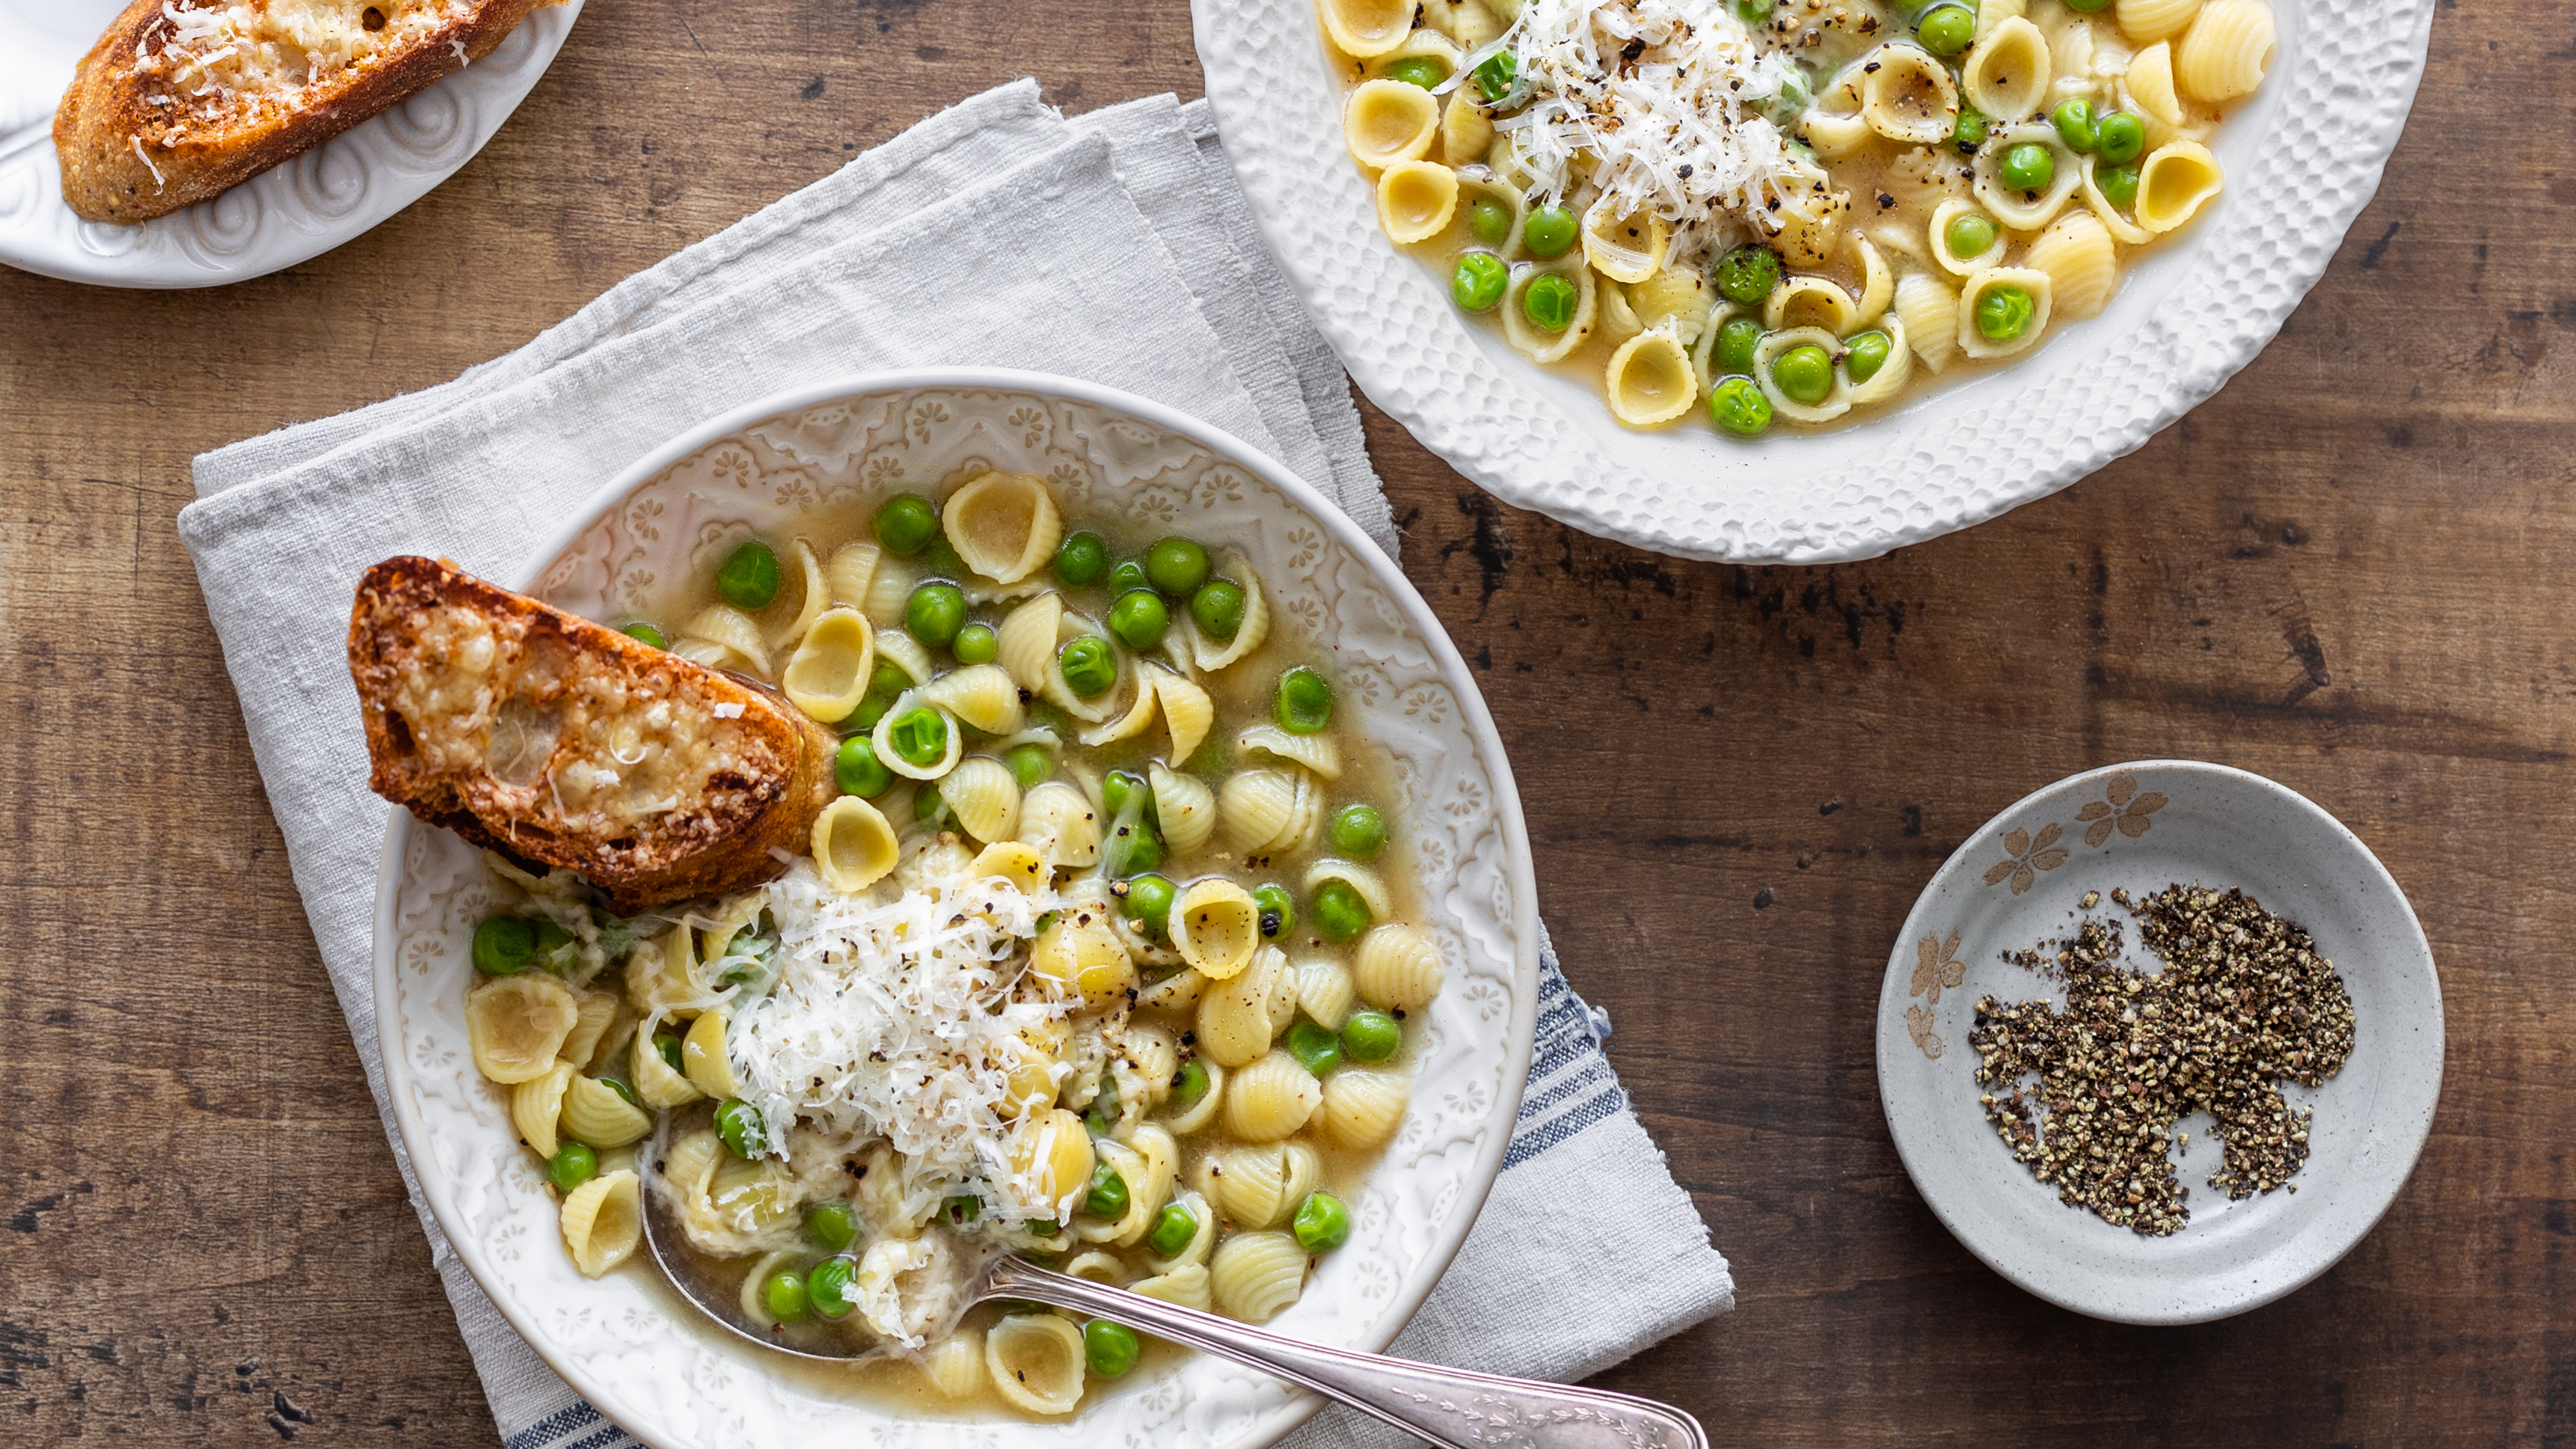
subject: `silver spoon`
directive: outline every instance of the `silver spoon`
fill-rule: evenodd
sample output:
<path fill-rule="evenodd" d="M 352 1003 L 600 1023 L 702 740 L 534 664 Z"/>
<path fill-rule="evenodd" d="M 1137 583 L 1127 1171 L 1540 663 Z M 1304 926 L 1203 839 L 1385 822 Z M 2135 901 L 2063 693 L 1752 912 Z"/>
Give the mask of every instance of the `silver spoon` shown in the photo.
<path fill-rule="evenodd" d="M 1052 1271 L 1005 1252 L 992 1260 L 959 1311 L 996 1298 L 1031 1301 L 1115 1321 L 1162 1339 L 1209 1352 L 1280 1377 L 1451 1449 L 1708 1449 L 1697 1420 L 1683 1411 L 1643 1398 L 1541 1381 L 1522 1380 L 1305 1343 L 1217 1316 Z M 700 1284 L 665 1252 L 662 1194 L 647 1188 L 644 1214 L 645 1240 L 668 1280 L 703 1314 L 739 1337 L 776 1352 L 832 1362 L 884 1356 L 876 1347 L 841 1355 L 815 1353 L 754 1334 L 702 1296 Z"/>

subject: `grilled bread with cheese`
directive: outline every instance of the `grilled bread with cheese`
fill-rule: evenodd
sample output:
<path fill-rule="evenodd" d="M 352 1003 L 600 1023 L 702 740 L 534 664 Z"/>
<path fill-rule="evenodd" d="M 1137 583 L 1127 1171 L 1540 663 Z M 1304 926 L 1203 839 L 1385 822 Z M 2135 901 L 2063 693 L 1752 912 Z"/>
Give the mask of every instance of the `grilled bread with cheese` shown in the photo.
<path fill-rule="evenodd" d="M 372 790 L 422 819 L 528 863 L 579 870 L 624 915 L 681 899 L 742 888 L 776 876 L 782 866 L 772 852 L 806 853 L 816 817 L 834 797 L 835 737 L 775 697 L 596 623 L 468 576 L 440 560 L 394 557 L 370 569 L 358 586 L 347 647 L 370 753 Z"/>
<path fill-rule="evenodd" d="M 93 221 L 136 224 L 210 198 L 359 124 L 496 47 L 533 7 L 533 0 L 133 0 L 84 58 L 58 107 L 53 126 L 65 199 L 76 213 Z"/>

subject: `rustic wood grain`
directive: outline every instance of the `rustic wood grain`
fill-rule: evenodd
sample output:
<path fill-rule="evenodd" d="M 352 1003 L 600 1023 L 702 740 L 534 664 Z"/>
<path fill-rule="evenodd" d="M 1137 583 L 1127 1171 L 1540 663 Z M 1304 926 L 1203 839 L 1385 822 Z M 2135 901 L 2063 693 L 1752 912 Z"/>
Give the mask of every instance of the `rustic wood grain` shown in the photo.
<path fill-rule="evenodd" d="M 2561 143 L 2576 106 L 2576 51 L 2561 13 L 2534 0 L 2444 10 L 2409 134 L 2332 270 L 2266 353 L 2210 403 L 2101 475 L 1974 531 L 1864 564 L 1805 570 L 1687 565 L 1592 539 L 1486 499 L 1373 413 L 1370 441 L 1407 529 L 1406 565 L 1480 672 L 1522 778 L 1546 909 L 1574 981 L 1617 1021 L 1613 1061 L 1739 1273 L 1741 1307 L 1601 1379 L 1686 1404 L 1726 1443 L 2576 1443 L 2576 1256 L 2569 1253 L 2576 903 L 2576 634 L 2570 326 L 2576 326 L 2576 174 Z M 284 274 L 212 292 L 119 294 L 0 271 L 0 910 L 13 924 L 0 990 L 0 1442 L 491 1444 L 493 1432 L 304 923 L 174 520 L 198 450 L 435 382 L 518 344 L 624 276 L 812 179 L 934 109 L 1024 72 L 1073 109 L 1199 84 L 1181 1 L 783 0 L 762 7 L 595 2 L 520 115 L 454 180 L 362 240 Z M 2123 1329 L 2049 1309 L 1978 1266 L 1928 1215 L 1894 1157 L 1875 1098 L 1871 1019 L 1888 942 L 1934 867 L 1995 809 L 2065 771 L 2151 755 L 2211 758 L 2280 778 L 2352 824 L 2413 896 L 2448 987 L 2447 1089 L 2420 1169 L 2376 1232 L 2319 1283 L 2269 1308 L 2200 1329 Z"/>

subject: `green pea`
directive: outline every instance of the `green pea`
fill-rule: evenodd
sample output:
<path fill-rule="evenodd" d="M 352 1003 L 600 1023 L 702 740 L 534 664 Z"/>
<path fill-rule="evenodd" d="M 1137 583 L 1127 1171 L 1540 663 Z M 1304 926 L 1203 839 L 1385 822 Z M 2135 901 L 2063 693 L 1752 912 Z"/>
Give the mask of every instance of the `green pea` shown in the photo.
<path fill-rule="evenodd" d="M 1180 538 L 1166 538 L 1156 542 L 1148 551 L 1145 562 L 1146 574 L 1153 587 L 1168 596 L 1179 598 L 1193 594 L 1208 579 L 1209 561 L 1205 548 L 1195 542 Z"/>
<path fill-rule="evenodd" d="M 1760 319 L 1749 315 L 1738 315 L 1728 319 L 1721 327 L 1715 347 L 1718 369 L 1721 374 L 1750 375 L 1755 365 L 1756 352 L 1765 330 Z"/>
<path fill-rule="evenodd" d="M 1962 104 L 1953 131 L 1953 142 L 1962 153 L 1973 153 L 1982 146 L 1991 128 L 1990 120 L 1972 107 Z"/>
<path fill-rule="evenodd" d="M 847 1255 L 836 1255 L 816 1265 L 807 1275 L 806 1286 L 810 1308 L 821 1317 L 836 1320 L 847 1316 L 855 1306 L 852 1294 L 856 1272 L 856 1261 Z"/>
<path fill-rule="evenodd" d="M 1124 1215 L 1129 1205 L 1130 1193 L 1124 1178 L 1110 1165 L 1104 1162 L 1096 1165 L 1083 1206 L 1088 1215 L 1107 1220 L 1116 1220 Z"/>
<path fill-rule="evenodd" d="M 2060 137 L 2070 149 L 2080 154 L 2093 151 L 2098 141 L 2094 112 L 2089 102 L 2079 98 L 2064 101 L 2051 112 L 2051 119 Z"/>
<path fill-rule="evenodd" d="M 1577 236 L 1578 222 L 1571 210 L 1559 205 L 1547 205 L 1530 210 L 1524 219 L 1522 237 L 1524 247 L 1535 257 L 1552 258 L 1562 255 L 1572 247 Z"/>
<path fill-rule="evenodd" d="M 540 918 L 535 921 L 535 949 L 533 963 L 542 969 L 559 974 L 569 971 L 579 960 L 578 946 L 569 930 L 552 919 Z"/>
<path fill-rule="evenodd" d="M 761 1284 L 760 1292 L 763 1305 L 772 1317 L 783 1323 L 797 1322 L 808 1316 L 811 1306 L 808 1286 L 804 1276 L 791 1269 L 780 1269 L 771 1273 Z"/>
<path fill-rule="evenodd" d="M 1112 771 L 1103 780 L 1103 798 L 1107 813 L 1114 817 L 1123 810 L 1128 799 L 1133 791 L 1144 787 L 1145 781 L 1140 777 L 1127 771 Z"/>
<path fill-rule="evenodd" d="M 1979 332 L 1991 341 L 2006 342 L 2020 337 L 2035 317 L 2036 304 L 2029 292 L 2017 286 L 2003 285 L 1988 288 L 1979 298 L 1975 308 L 1975 321 Z"/>
<path fill-rule="evenodd" d="M 1020 788 L 1025 791 L 1046 780 L 1055 772 L 1054 753 L 1045 746 L 1035 743 L 1025 743 L 1011 748 L 1006 755 L 1006 762 Z"/>
<path fill-rule="evenodd" d="M 1515 53 L 1509 50 L 1499 51 L 1477 66 L 1472 73 L 1474 81 L 1488 103 L 1501 102 L 1514 88 L 1517 77 L 1517 59 Z"/>
<path fill-rule="evenodd" d="M 1389 66 L 1385 72 L 1386 78 L 1417 86 L 1425 90 L 1434 90 L 1447 76 L 1446 67 L 1435 58 L 1417 55 L 1402 59 Z"/>
<path fill-rule="evenodd" d="M 514 916 L 494 916 L 481 923 L 474 934 L 471 953 L 474 965 L 481 974 L 494 977 L 519 974 L 529 968 L 535 958 L 536 934 L 534 924 Z"/>
<path fill-rule="evenodd" d="M 1321 1253 L 1337 1248 L 1348 1240 L 1351 1228 L 1348 1211 L 1339 1199 L 1327 1193 L 1318 1192 L 1309 1195 L 1299 1208 L 1293 1220 L 1292 1229 L 1298 1243 L 1309 1253 Z"/>
<path fill-rule="evenodd" d="M 1142 651 L 1150 649 L 1160 642 L 1168 625 L 1168 610 L 1161 596 L 1150 589 L 1138 589 L 1120 596 L 1112 607 L 1109 622 L 1112 632 L 1132 649 Z"/>
<path fill-rule="evenodd" d="M 1317 929 L 1327 939 L 1336 943 L 1346 943 L 1361 934 L 1370 925 L 1370 911 L 1365 901 L 1353 887 L 1343 880 L 1335 879 L 1326 882 L 1314 895 L 1312 909 Z"/>
<path fill-rule="evenodd" d="M 871 694 L 863 699 L 859 707 L 842 723 L 860 734 L 870 733 L 895 701 L 891 698 L 883 695 Z"/>
<path fill-rule="evenodd" d="M 982 1204 L 980 1197 L 971 1193 L 952 1196 L 943 1200 L 942 1211 L 951 1225 L 962 1226 L 973 1224 L 980 1219 Z"/>
<path fill-rule="evenodd" d="M 933 709 L 917 706 L 894 719 L 887 729 L 888 742 L 897 757 L 917 768 L 927 768 L 936 764 L 946 756 L 949 742 L 949 727 L 943 716 Z"/>
<path fill-rule="evenodd" d="M 1453 268 L 1451 283 L 1453 301 L 1464 310 L 1479 312 L 1489 310 L 1500 301 L 1508 286 L 1508 268 L 1490 252 L 1467 252 L 1459 256 Z"/>
<path fill-rule="evenodd" d="M 1997 235 L 1997 229 L 1992 221 L 1981 215 L 1964 212 L 1953 217 L 1944 230 L 1944 240 L 1952 255 L 1964 261 L 1980 257 L 1993 246 Z"/>
<path fill-rule="evenodd" d="M 2104 199 L 2117 209 L 2126 210 L 2133 209 L 2139 187 L 2140 171 L 2135 164 L 2100 168 L 2095 174 L 2094 180 Z"/>
<path fill-rule="evenodd" d="M 938 828 L 944 828 L 953 818 L 953 813 L 944 797 L 934 785 L 918 789 L 914 796 L 915 819 Z"/>
<path fill-rule="evenodd" d="M 1916 22 L 1917 37 L 1926 49 L 1945 59 L 1955 57 L 1962 53 L 1974 39 L 1976 22 L 1973 12 L 1961 5 L 1943 5 L 1925 12 Z"/>
<path fill-rule="evenodd" d="M 1109 589 L 1113 597 L 1138 589 L 1150 588 L 1151 584 L 1142 560 L 1129 559 L 1120 561 L 1111 570 L 1109 576 Z"/>
<path fill-rule="evenodd" d="M 1821 403 L 1833 387 L 1832 359 L 1820 345 L 1809 343 L 1790 348 L 1778 355 L 1772 363 L 1772 378 L 1779 391 L 1792 400 L 1810 406 Z"/>
<path fill-rule="evenodd" d="M 1083 1334 L 1086 1362 L 1091 1375 L 1104 1379 L 1116 1379 L 1128 1373 L 1135 1365 L 1139 1351 L 1139 1342 L 1134 1332 L 1123 1325 L 1104 1319 L 1092 1319 L 1084 1325 Z"/>
<path fill-rule="evenodd" d="M 715 1118 L 719 1133 L 729 1152 L 735 1157 L 747 1160 L 758 1158 L 767 1152 L 769 1144 L 766 1123 L 757 1108 L 737 1098 L 726 1098 L 716 1109 Z"/>
<path fill-rule="evenodd" d="M 1745 244 L 1730 250 L 1718 263 L 1716 277 L 1719 291 L 1732 301 L 1749 306 L 1761 303 L 1778 284 L 1782 270 L 1781 260 L 1777 253 L 1760 246 Z"/>
<path fill-rule="evenodd" d="M 1352 804 L 1337 812 L 1330 825 L 1329 838 L 1336 852 L 1350 858 L 1364 860 L 1374 857 L 1386 844 L 1386 826 L 1379 812 L 1367 804 Z"/>
<path fill-rule="evenodd" d="M 652 1035 L 651 1044 L 656 1052 L 674 1072 L 684 1071 L 681 1041 L 676 1033 L 663 1032 Z"/>
<path fill-rule="evenodd" d="M 872 798 L 884 792 L 892 783 L 893 775 L 877 757 L 872 740 L 866 734 L 851 735 L 842 741 L 835 757 L 834 770 L 835 783 L 843 794 Z"/>
<path fill-rule="evenodd" d="M 881 659 L 872 668 L 869 693 L 891 699 L 914 686 L 912 677 L 902 668 L 889 660 Z"/>
<path fill-rule="evenodd" d="M 1111 1081 L 1104 1078 L 1100 1088 L 1084 1114 L 1084 1123 L 1094 1137 L 1110 1136 L 1119 1111 L 1118 1101 Z"/>
<path fill-rule="evenodd" d="M 846 1202 L 824 1202 L 810 1206 L 804 1215 L 803 1228 L 807 1239 L 827 1252 L 838 1252 L 851 1246 L 856 1237 L 856 1221 L 852 1210 Z"/>
<path fill-rule="evenodd" d="M 2145 128 L 2139 116 L 2125 112 L 2111 112 L 2101 117 L 2096 125 L 2097 153 L 2103 161 L 2112 165 L 2124 165 L 2138 158 L 2145 146 Z"/>
<path fill-rule="evenodd" d="M 565 1142 L 547 1163 L 547 1176 L 560 1193 L 568 1194 L 596 1175 L 598 1167 L 596 1152 L 590 1147 L 578 1142 Z"/>
<path fill-rule="evenodd" d="M 2034 143 L 2024 143 L 2009 147 L 1998 169 L 1998 176 L 2008 188 L 2032 194 L 2047 189 L 2054 179 L 2055 156 L 2046 146 Z"/>
<path fill-rule="evenodd" d="M 1266 883 L 1251 892 L 1257 908 L 1260 932 L 1265 939 L 1273 939 L 1292 929 L 1297 918 L 1294 897 L 1282 886 L 1275 883 Z"/>
<path fill-rule="evenodd" d="M 961 664 L 983 664 L 992 662 L 998 656 L 998 634 L 991 626 L 979 623 L 966 625 L 958 631 L 951 643 L 951 651 Z"/>
<path fill-rule="evenodd" d="M 640 1099 L 631 1085 L 622 1078 L 614 1076 L 601 1076 L 597 1080 L 603 1085 L 611 1089 L 630 1106 L 642 1110 Z"/>
<path fill-rule="evenodd" d="M 1094 635 L 1082 635 L 1066 643 L 1059 651 L 1058 668 L 1067 686 L 1077 697 L 1092 698 L 1106 692 L 1116 683 L 1117 667 L 1107 642 Z"/>
<path fill-rule="evenodd" d="M 1739 19 L 1749 26 L 1762 24 L 1770 19 L 1773 9 L 1772 0 L 1734 0 L 1734 9 Z"/>
<path fill-rule="evenodd" d="M 1579 294 L 1574 284 L 1562 276 L 1547 275 L 1536 278 L 1523 290 L 1521 307 L 1528 321 L 1549 332 L 1562 332 L 1570 325 L 1579 305 Z"/>
<path fill-rule="evenodd" d="M 639 621 L 625 625 L 620 632 L 657 649 L 667 648 L 667 640 L 660 630 L 650 623 Z"/>
<path fill-rule="evenodd" d="M 954 641 L 966 618 L 966 602 L 962 591 L 952 583 L 932 582 L 916 587 L 907 602 L 904 621 L 905 631 L 928 648 L 944 648 Z"/>
<path fill-rule="evenodd" d="M 1472 205 L 1469 215 L 1470 232 L 1481 243 L 1490 247 L 1500 247 L 1508 237 L 1512 221 L 1511 209 L 1494 200 L 1479 200 Z"/>
<path fill-rule="evenodd" d="M 1321 674 L 1301 664 L 1284 671 L 1279 680 L 1273 718 L 1283 729 L 1296 734 L 1318 733 L 1328 727 L 1332 716 L 1333 702 L 1331 687 Z"/>
<path fill-rule="evenodd" d="M 881 544 L 892 553 L 908 557 L 921 551 L 939 531 L 939 518 L 936 508 L 925 498 L 916 494 L 902 494 L 887 500 L 880 508 L 874 521 L 874 530 Z"/>
<path fill-rule="evenodd" d="M 1199 1226 L 1196 1214 L 1183 1202 L 1170 1202 L 1162 1209 L 1147 1237 L 1147 1244 L 1157 1256 L 1169 1258 L 1179 1253 L 1195 1239 Z"/>
<path fill-rule="evenodd" d="M 1748 103 L 1755 112 L 1784 130 L 1792 126 L 1813 103 L 1813 83 L 1802 66 L 1793 63 L 1782 71 L 1777 89 L 1768 93 L 1749 96 Z M 1813 151 L 1802 143 L 1792 139 L 1787 144 L 1804 159 L 1813 161 Z"/>
<path fill-rule="evenodd" d="M 1231 580 L 1215 578 L 1208 581 L 1192 596 L 1190 607 L 1192 617 L 1201 631 L 1221 642 L 1232 641 L 1241 628 L 1247 602 L 1243 589 Z"/>
<path fill-rule="evenodd" d="M 1891 355 L 1892 340 L 1883 332 L 1873 330 L 1861 333 L 1846 340 L 1844 365 L 1847 375 L 1854 384 L 1864 383 L 1877 374 Z"/>
<path fill-rule="evenodd" d="M 1402 1026 L 1396 1019 L 1387 1013 L 1371 1009 L 1365 1009 L 1354 1013 L 1346 1020 L 1341 1034 L 1344 1050 L 1351 1059 L 1366 1063 L 1381 1062 L 1393 1056 L 1402 1045 Z"/>
<path fill-rule="evenodd" d="M 1195 1057 L 1183 1064 L 1175 1074 L 1170 1098 L 1175 1106 L 1186 1109 L 1201 1100 L 1210 1088 L 1211 1081 L 1205 1065 Z"/>
<path fill-rule="evenodd" d="M 776 596 L 783 577 L 777 555 L 766 545 L 755 539 L 739 545 L 717 570 L 716 584 L 719 594 L 729 603 L 740 609 L 756 610 L 765 606 Z"/>
<path fill-rule="evenodd" d="M 1104 539 L 1096 533 L 1081 531 L 1066 536 L 1059 545 L 1053 565 L 1057 578 L 1069 587 L 1083 587 L 1097 581 L 1108 568 L 1107 547 Z"/>
<path fill-rule="evenodd" d="M 1291 1027 L 1286 1039 L 1287 1050 L 1310 1072 L 1318 1076 L 1325 1075 L 1340 1065 L 1342 1054 L 1341 1038 L 1335 1032 L 1312 1021 L 1300 1020 Z"/>
<path fill-rule="evenodd" d="M 1710 394 L 1708 409 L 1713 423 L 1724 431 L 1746 437 L 1757 436 L 1767 430 L 1773 420 L 1773 409 L 1768 399 L 1749 376 L 1732 376 L 1720 380 Z"/>
<path fill-rule="evenodd" d="M 1126 889 L 1121 901 L 1122 914 L 1136 922 L 1149 937 L 1160 939 L 1167 933 L 1169 912 L 1177 894 L 1174 884 L 1163 876 L 1148 873 L 1134 876 L 1124 882 Z"/>
<path fill-rule="evenodd" d="M 2107 8 L 2112 4 L 2114 0 L 2063 0 L 2068 9 L 2083 13 L 2095 13 Z"/>

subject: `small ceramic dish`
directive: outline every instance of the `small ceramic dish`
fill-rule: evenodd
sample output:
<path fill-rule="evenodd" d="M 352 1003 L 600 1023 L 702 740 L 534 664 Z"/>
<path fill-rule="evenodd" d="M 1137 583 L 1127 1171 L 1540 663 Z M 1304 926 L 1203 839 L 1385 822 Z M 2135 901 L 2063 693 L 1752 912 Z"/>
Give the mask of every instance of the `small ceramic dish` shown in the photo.
<path fill-rule="evenodd" d="M 1530 1064 L 1536 1011 L 1538 919 L 1527 837 L 1507 760 L 1469 668 L 1392 559 L 1309 485 L 1242 443 L 1157 403 L 1073 379 L 990 369 L 923 369 L 820 381 L 694 426 L 635 463 L 537 547 L 512 585 L 595 620 L 637 618 L 656 578 L 709 570 L 748 525 L 779 537 L 819 506 L 859 509 L 887 491 L 995 469 L 1044 475 L 1087 516 L 1226 541 L 1251 560 L 1273 605 L 1334 660 L 1341 708 L 1385 751 L 1400 798 L 1391 822 L 1409 832 L 1425 913 L 1449 977 L 1427 1014 L 1407 1119 L 1352 1207 L 1356 1230 L 1270 1328 L 1315 1343 L 1382 1351 L 1429 1293 L 1465 1237 L 1503 1160 Z M 375 991 L 391 1109 L 431 1210 L 474 1279 L 546 1363 L 611 1419 L 659 1449 L 796 1449 L 825 1443 L 1037 1449 L 1066 1445 L 1179 1443 L 1257 1449 L 1291 1430 L 1323 1402 L 1278 1379 L 1207 1356 L 1184 1357 L 1092 1393 L 1073 1416 L 1048 1422 L 922 1417 L 902 1398 L 767 1352 L 694 1317 L 643 1262 L 586 1280 L 564 1254 L 541 1167 L 513 1133 L 505 1098 L 474 1068 L 462 1008 L 474 927 L 495 905 L 488 871 L 474 848 L 397 810 L 390 817 L 376 898 Z"/>
<path fill-rule="evenodd" d="M 2090 1316 L 2144 1325 L 2215 1320 L 2273 1301 L 2321 1275 L 2371 1230 L 2407 1180 L 2428 1132 L 2440 1088 L 2444 1043 L 2440 987 L 2426 939 L 2402 891 L 2365 845 L 2319 806 L 2279 784 L 2230 767 L 2187 761 L 2140 761 L 2077 774 L 2023 798 L 1975 833 L 1939 870 L 1916 903 L 1891 954 L 1878 1014 L 1877 1065 L 1884 1112 L 1907 1171 L 1931 1209 L 1972 1253 L 2028 1292 Z M 2233 1201 L 2207 1183 L 2220 1158 L 2206 1115 L 2182 1119 L 2192 1145 L 2176 1160 L 2192 1217 L 2177 1233 L 2149 1238 L 2068 1205 L 2014 1158 L 1982 1111 L 1969 1034 L 1980 999 L 2065 1001 L 2064 989 L 2003 956 L 2073 935 L 2083 914 L 2121 923 L 2132 969 L 2160 969 L 2113 889 L 2137 899 L 2175 883 L 2242 891 L 2307 931 L 2340 975 L 2356 1013 L 2355 1044 L 2342 1070 L 2313 1090 L 2284 1086 L 2291 1107 L 2313 1109 L 2309 1160 L 2284 1189 Z"/>
<path fill-rule="evenodd" d="M 86 221 L 65 205 L 51 129 L 56 104 L 82 56 L 124 7 L 122 0 L 0 0 L 0 263 L 74 282 L 134 288 L 193 288 L 247 280 L 299 263 L 362 235 L 444 182 L 478 152 L 543 76 L 580 13 L 582 0 L 540 5 L 490 54 L 428 86 L 387 111 L 207 201 L 131 227 Z"/>

